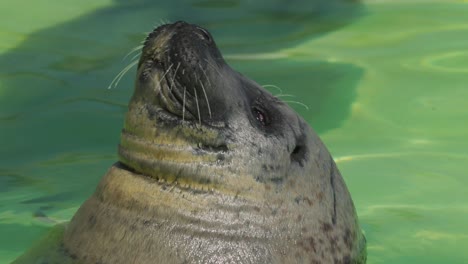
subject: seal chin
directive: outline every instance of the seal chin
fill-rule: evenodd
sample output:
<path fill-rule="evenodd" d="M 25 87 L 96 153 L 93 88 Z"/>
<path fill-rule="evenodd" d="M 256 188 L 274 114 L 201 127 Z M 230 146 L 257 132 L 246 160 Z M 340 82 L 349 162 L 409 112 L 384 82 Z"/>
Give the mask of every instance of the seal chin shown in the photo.
<path fill-rule="evenodd" d="M 173 134 L 188 134 L 194 128 L 184 127 L 180 127 L 180 130 L 176 130 L 158 131 L 157 128 L 152 131 L 157 131 L 158 135 L 151 138 L 145 136 L 139 133 L 139 131 L 123 130 L 121 136 L 121 142 L 119 146 L 119 160 L 132 171 L 138 173 L 163 181 L 187 185 L 194 189 L 198 185 L 210 186 L 213 187 L 219 183 L 218 179 L 222 177 L 221 175 L 227 176 L 227 167 L 231 158 L 226 145 L 220 142 L 215 147 L 199 143 L 195 146 L 192 142 L 182 139 L 174 140 Z M 211 143 L 216 142 L 215 138 Z M 165 115 L 164 112 L 159 115 Z"/>

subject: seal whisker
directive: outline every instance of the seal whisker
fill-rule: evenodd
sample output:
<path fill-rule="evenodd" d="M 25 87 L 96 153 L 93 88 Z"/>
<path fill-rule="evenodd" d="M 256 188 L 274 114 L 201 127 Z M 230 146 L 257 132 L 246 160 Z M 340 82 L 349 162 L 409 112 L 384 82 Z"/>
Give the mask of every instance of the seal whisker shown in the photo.
<path fill-rule="evenodd" d="M 267 85 L 260 85 L 264 88 L 266 88 L 271 87 L 277 89 L 280 93 L 281 94 L 283 93 L 282 89 L 279 87 L 275 85 L 269 84 L 265 84 Z"/>
<path fill-rule="evenodd" d="M 181 63 L 179 62 L 177 66 L 175 71 L 171 80 L 171 85 L 169 90 L 172 91 L 175 81 L 176 76 Z"/>
<path fill-rule="evenodd" d="M 202 90 L 203 93 L 206 101 L 209 114 L 210 119 L 212 118 L 211 109 L 207 94 L 204 86 L 201 80 L 201 77 L 200 79 L 195 71 L 194 76 L 196 81 L 198 79 L 199 82 L 201 86 Z"/>
<path fill-rule="evenodd" d="M 215 66 L 210 63 L 208 59 L 205 59 L 205 60 L 209 66 L 213 68 L 219 75 L 221 78 L 223 76 Z"/>
<path fill-rule="evenodd" d="M 182 114 L 182 118 L 184 122 L 185 120 L 185 109 L 186 93 L 186 88 L 184 85 L 183 99 Z"/>
<path fill-rule="evenodd" d="M 144 39 L 140 41 L 140 44 L 144 46 L 144 45 L 147 41 L 147 37 L 145 38 Z M 143 32 L 142 34 L 145 36 L 147 36 L 152 32 Z"/>
<path fill-rule="evenodd" d="M 161 90 L 161 83 L 165 78 L 165 77 L 172 67 L 173 65 L 172 63 L 165 72 L 160 79 L 158 83 L 158 89 Z"/>
<path fill-rule="evenodd" d="M 209 85 L 211 86 L 209 87 L 212 87 L 211 82 L 208 77 L 205 70 L 203 68 L 200 64 L 199 62 L 198 64 L 199 68 L 200 68 L 205 76 L 206 80 L 207 80 Z"/>
<path fill-rule="evenodd" d="M 143 45 L 138 45 L 138 46 L 134 48 L 124 56 L 123 60 L 122 58 L 123 61 L 129 56 L 133 53 L 139 51 L 140 51 L 137 55 L 138 56 L 142 55 L 141 54 L 141 50 L 143 47 Z M 134 57 L 133 56 L 131 60 L 133 61 Z"/>
<path fill-rule="evenodd" d="M 306 104 L 296 101 L 282 101 L 286 103 L 290 103 L 297 104 L 303 106 L 306 110 L 310 110 L 308 106 Z"/>
<path fill-rule="evenodd" d="M 275 95 L 273 96 L 279 98 L 282 97 L 291 97 L 295 98 L 297 96 L 290 94 L 277 94 L 279 95 Z"/>
<path fill-rule="evenodd" d="M 204 94 L 207 104 L 209 115 L 211 120 L 212 117 L 211 110 L 211 109 L 207 94 L 205 90 L 204 86 L 200 79 L 199 78 L 200 85 L 201 83 L 202 90 Z"/>
<path fill-rule="evenodd" d="M 201 63 L 198 63 L 199 67 L 202 71 L 202 72 L 204 75 L 211 89 L 213 89 L 213 87 L 209 78 L 207 74 L 206 73 L 205 69 L 203 69 L 203 67 L 199 64 Z M 210 118 L 212 118 L 211 111 L 210 103 L 209 103 L 205 90 L 204 91 L 208 105 L 209 108 Z"/>
<path fill-rule="evenodd" d="M 167 19 L 161 18 L 160 21 L 160 25 L 158 27 L 166 24 L 170 24 L 170 21 Z"/>
<path fill-rule="evenodd" d="M 108 89 L 111 89 L 116 87 L 124 75 L 134 66 L 138 63 L 138 60 L 132 62 L 128 65 L 116 75 L 116 76 L 112 81 L 108 87 Z"/>
<path fill-rule="evenodd" d="M 167 24 L 162 17 L 159 21 L 159 25 L 154 28 L 156 28 L 161 26 L 165 24 Z"/>
<path fill-rule="evenodd" d="M 290 103 L 297 104 L 303 106 L 306 110 L 310 110 L 309 106 L 303 103 L 298 101 L 293 101 L 291 100 L 287 101 L 280 98 L 283 97 L 289 97 L 294 98 L 297 96 L 290 94 L 283 94 L 283 90 L 279 87 L 275 85 L 269 84 L 265 84 L 267 85 L 260 85 L 264 88 L 266 88 L 271 87 L 276 89 L 280 92 L 278 93 L 280 94 L 272 95 L 276 98 L 280 100 L 285 103 Z"/>
<path fill-rule="evenodd" d="M 201 120 L 200 109 L 198 99 L 197 93 L 195 88 L 195 86 L 193 90 L 194 90 L 195 99 L 197 107 L 197 111 L 198 115 L 199 123 L 201 126 Z"/>
<path fill-rule="evenodd" d="M 141 56 L 141 51 L 139 52 L 132 57 L 131 60 L 132 61 L 136 60 L 137 59 Z"/>
<path fill-rule="evenodd" d="M 303 105 L 308 111 L 309 109 L 309 107 L 303 103 L 298 101 L 291 101 L 293 100 L 287 101 L 282 99 L 282 97 L 286 97 L 295 98 L 297 97 L 295 95 L 287 94 L 277 94 L 279 95 L 274 95 L 274 97 L 282 101 L 282 102 L 289 103 L 293 103 Z"/>
<path fill-rule="evenodd" d="M 164 54 L 168 52 L 169 50 L 169 48 L 165 49 L 162 53 L 161 51 L 161 54 Z"/>
<path fill-rule="evenodd" d="M 297 96 L 290 94 L 283 94 L 283 90 L 279 87 L 275 85 L 269 84 L 265 84 L 267 85 L 262 85 L 263 88 L 266 88 L 271 87 L 277 89 L 279 92 L 279 94 L 273 96 L 279 99 L 283 102 L 286 103 L 290 103 L 297 104 L 303 106 L 306 110 L 310 110 L 309 106 L 303 103 L 298 101 L 286 100 L 282 100 L 281 97 L 289 97 L 294 98 Z"/>

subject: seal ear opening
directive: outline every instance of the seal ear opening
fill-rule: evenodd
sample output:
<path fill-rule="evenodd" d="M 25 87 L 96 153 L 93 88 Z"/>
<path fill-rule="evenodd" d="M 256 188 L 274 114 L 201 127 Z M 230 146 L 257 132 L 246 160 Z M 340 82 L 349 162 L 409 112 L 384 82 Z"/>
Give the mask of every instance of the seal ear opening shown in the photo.
<path fill-rule="evenodd" d="M 292 162 L 297 162 L 302 168 L 303 166 L 306 158 L 307 152 L 307 147 L 299 141 L 300 142 L 297 142 L 295 147 L 291 153 L 290 156 Z"/>

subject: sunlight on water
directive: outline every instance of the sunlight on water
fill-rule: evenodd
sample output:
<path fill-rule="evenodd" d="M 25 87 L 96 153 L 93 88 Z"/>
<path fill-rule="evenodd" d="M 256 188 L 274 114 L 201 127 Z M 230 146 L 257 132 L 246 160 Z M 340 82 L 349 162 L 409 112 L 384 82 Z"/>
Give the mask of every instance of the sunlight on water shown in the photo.
<path fill-rule="evenodd" d="M 173 21 L 184 19 L 203 25 L 212 31 L 227 60 L 236 68 L 277 94 L 291 94 L 290 100 L 300 102 L 292 105 L 318 132 L 332 153 L 349 187 L 368 241 L 368 263 L 468 263 L 468 201 L 466 165 L 468 161 L 468 86 L 468 1 L 365 1 L 364 15 L 346 17 L 339 11 L 319 20 L 311 19 L 307 13 L 292 24 L 289 17 L 276 18 L 283 6 L 271 4 L 263 14 L 262 2 L 239 7 L 210 1 L 181 1 L 191 8 L 186 12 L 167 2 L 155 6 L 142 0 L 134 5 L 118 1 L 81 1 L 79 7 L 69 1 L 35 4 L 26 9 L 10 4 L 0 4 L 0 14 L 4 20 L 17 23 L 1 23 L 0 32 L 0 126 L 0 264 L 11 261 L 54 225 L 69 220 L 77 208 L 93 191 L 100 178 L 116 159 L 116 148 L 127 104 L 132 91 L 134 69 L 127 73 L 115 89 L 106 89 L 118 72 L 131 62 L 123 57 L 143 40 L 143 34 L 164 18 Z M 302 14 L 300 8 L 290 7 L 289 15 Z"/>

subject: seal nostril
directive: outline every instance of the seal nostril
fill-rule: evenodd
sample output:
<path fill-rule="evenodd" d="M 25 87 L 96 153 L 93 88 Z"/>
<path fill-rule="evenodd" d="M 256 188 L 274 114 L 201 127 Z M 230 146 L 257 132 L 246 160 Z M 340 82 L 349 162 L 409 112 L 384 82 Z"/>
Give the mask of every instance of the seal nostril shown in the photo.
<path fill-rule="evenodd" d="M 202 38 L 209 42 L 211 42 L 211 37 L 209 33 L 204 29 L 199 27 L 197 27 L 198 30 Z"/>

